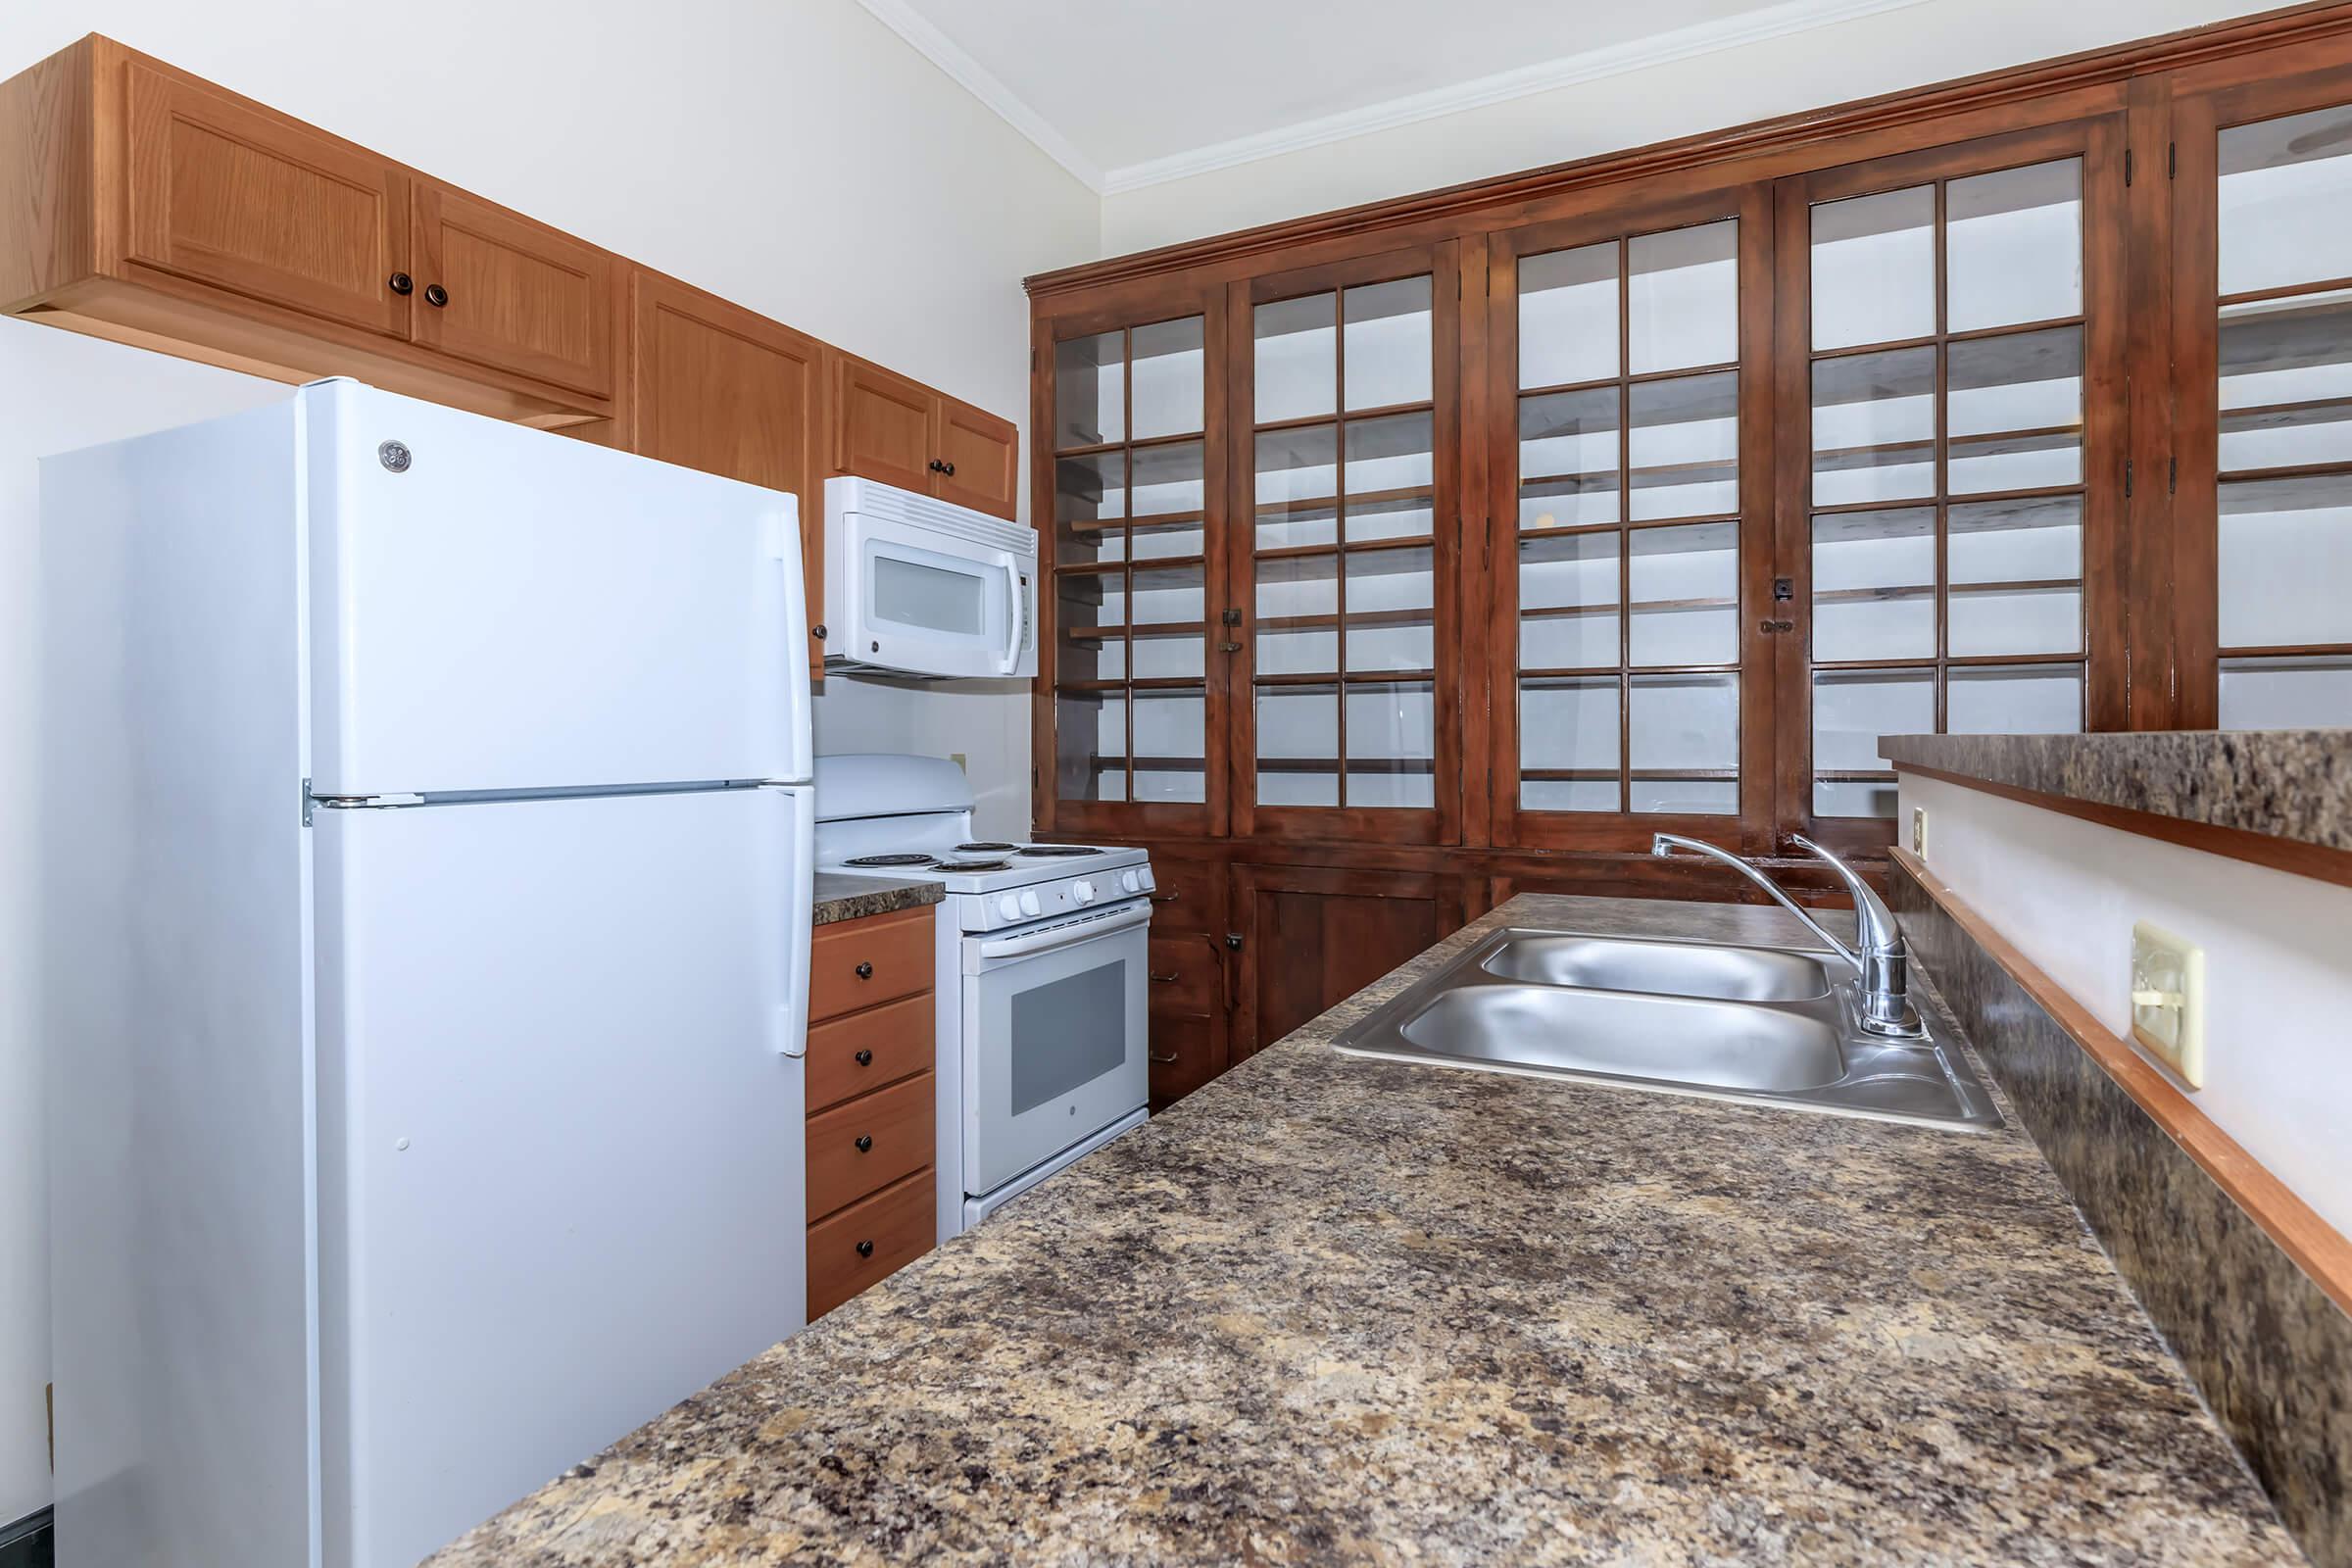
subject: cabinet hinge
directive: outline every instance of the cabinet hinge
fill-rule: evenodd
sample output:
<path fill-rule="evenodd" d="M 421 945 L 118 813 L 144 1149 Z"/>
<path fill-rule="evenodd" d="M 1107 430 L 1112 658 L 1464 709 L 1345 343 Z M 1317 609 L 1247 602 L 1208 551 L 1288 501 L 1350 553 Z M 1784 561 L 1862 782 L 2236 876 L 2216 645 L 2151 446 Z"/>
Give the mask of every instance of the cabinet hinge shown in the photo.
<path fill-rule="evenodd" d="M 310 827 L 314 825 L 314 805 L 311 790 L 312 779 L 305 777 L 301 781 L 301 796 L 300 814 L 301 826 Z"/>
<path fill-rule="evenodd" d="M 2124 495 L 2128 499 L 2133 495 L 2133 462 L 2127 458 L 2124 479 Z"/>
<path fill-rule="evenodd" d="M 2133 183 L 2135 160 L 2133 152 L 2130 148 L 2126 149 L 2124 169 L 2125 176 L 2125 184 L 2129 187 Z"/>
<path fill-rule="evenodd" d="M 2177 177 L 2177 143 L 2168 143 L 2168 179 Z"/>
<path fill-rule="evenodd" d="M 2177 492 L 2178 468 L 2177 458 L 2168 459 L 2168 496 Z"/>

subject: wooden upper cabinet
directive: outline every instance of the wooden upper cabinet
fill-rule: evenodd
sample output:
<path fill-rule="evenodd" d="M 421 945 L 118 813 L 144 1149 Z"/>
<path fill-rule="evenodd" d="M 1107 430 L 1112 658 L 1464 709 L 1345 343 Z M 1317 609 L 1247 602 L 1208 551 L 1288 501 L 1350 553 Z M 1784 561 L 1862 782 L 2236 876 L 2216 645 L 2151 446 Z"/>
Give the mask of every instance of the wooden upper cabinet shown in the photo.
<path fill-rule="evenodd" d="M 1017 515 L 1018 433 L 1014 424 L 877 366 L 844 355 L 839 358 L 836 377 L 832 468 L 1008 518 Z"/>
<path fill-rule="evenodd" d="M 521 216 L 447 187 L 419 181 L 414 205 L 415 290 L 414 330 L 416 341 L 453 355 L 601 397 L 612 396 L 615 380 L 616 270 L 612 256 Z"/>
<path fill-rule="evenodd" d="M 822 346 L 814 339 L 662 274 L 639 270 L 631 285 L 631 449 L 640 454 L 792 494 L 798 499 L 809 626 L 823 622 Z M 821 666 L 821 645 L 811 639 L 810 663 Z"/>
<path fill-rule="evenodd" d="M 122 78 L 129 124 L 125 261 L 394 337 L 409 330 L 410 302 L 391 281 L 410 268 L 409 178 L 397 166 L 207 86 L 131 60 Z"/>
<path fill-rule="evenodd" d="M 1018 431 L 1014 423 L 954 399 L 940 398 L 936 403 L 931 440 L 933 458 L 943 466 L 934 472 L 934 491 L 943 500 L 1007 517 L 1016 515 L 1018 480 Z"/>

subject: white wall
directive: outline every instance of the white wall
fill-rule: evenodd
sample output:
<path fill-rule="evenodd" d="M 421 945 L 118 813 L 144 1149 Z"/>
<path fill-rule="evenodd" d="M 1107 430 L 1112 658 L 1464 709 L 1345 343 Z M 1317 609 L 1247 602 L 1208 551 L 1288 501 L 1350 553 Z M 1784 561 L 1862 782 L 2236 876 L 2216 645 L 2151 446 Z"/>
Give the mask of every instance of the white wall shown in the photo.
<path fill-rule="evenodd" d="M 7 75 L 94 29 L 1025 422 L 1027 320 L 1020 276 L 1096 255 L 1100 207 L 1095 197 L 850 0 L 674 0 L 662 7 L 524 0 L 408 13 L 339 0 L 253 0 L 202 9 L 163 0 L 38 0 L 0 8 L 0 75 Z M 35 729 L 35 461 L 40 455 L 205 416 L 283 394 L 278 385 L 11 320 L 0 320 L 0 1524 L 48 1501 L 45 1421 L 47 1297 L 37 1005 L 26 964 L 38 915 L 29 901 L 35 823 L 25 789 Z M 1027 825 L 1027 699 L 1023 688 L 914 688 L 834 678 L 816 707 L 819 750 L 911 750 L 968 754 L 987 834 L 1020 833 Z"/>
<path fill-rule="evenodd" d="M 1916 806 L 1929 810 L 1928 866 L 2112 1032 L 2130 1040 L 2130 952 L 2133 922 L 2148 920 L 2203 948 L 2206 958 L 2204 1085 L 2192 1092 L 2154 1055 L 2141 1053 L 2227 1132 L 2337 1229 L 2352 1235 L 2352 1148 L 2342 1133 L 2352 1122 L 2352 1080 L 2343 1059 L 2344 1020 L 2352 1011 L 2352 969 L 2345 962 L 2345 933 L 2352 932 L 2352 890 L 2124 832 L 1949 783 L 1903 776 L 1900 823 Z"/>
<path fill-rule="evenodd" d="M 1916 5 L 1338 141 L 1110 196 L 1103 202 L 1102 252 L 1115 255 L 1261 223 L 1629 148 L 2194 25 L 2272 7 L 2238 0 L 1927 0 Z"/>

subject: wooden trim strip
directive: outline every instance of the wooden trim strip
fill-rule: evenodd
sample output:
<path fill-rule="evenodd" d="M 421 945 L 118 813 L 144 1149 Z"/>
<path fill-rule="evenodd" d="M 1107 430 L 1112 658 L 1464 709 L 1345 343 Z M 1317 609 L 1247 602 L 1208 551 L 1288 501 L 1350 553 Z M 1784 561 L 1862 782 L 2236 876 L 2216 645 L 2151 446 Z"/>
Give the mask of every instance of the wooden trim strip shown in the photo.
<path fill-rule="evenodd" d="M 1973 906 L 1935 877 L 1918 858 L 1897 845 L 1889 851 L 1894 863 L 1914 876 L 1938 906 L 1971 938 L 2121 1087 L 2339 1307 L 2352 1313 L 2352 1242 L 2331 1227 L 2156 1070 L 1997 932 Z"/>
<path fill-rule="evenodd" d="M 1910 762 L 1896 762 L 1896 774 L 1929 778 L 2065 814 L 2122 831 L 2170 842 L 2190 849 L 2341 886 L 2352 887 L 2352 851 L 2124 807 L 2026 788 Z"/>
<path fill-rule="evenodd" d="M 1799 149 L 1862 133 L 1913 124 L 1947 115 L 2125 82 L 2137 75 L 2180 69 L 2235 54 L 2327 38 L 2352 28 L 2352 4 L 2323 0 L 2194 28 L 1753 122 L 1748 124 L 1257 226 L 1030 275 L 1023 285 L 1033 300 L 1203 266 L 1267 256 L 1303 243 L 1351 237 L 1417 222 L 1441 221 L 1576 190 Z"/>

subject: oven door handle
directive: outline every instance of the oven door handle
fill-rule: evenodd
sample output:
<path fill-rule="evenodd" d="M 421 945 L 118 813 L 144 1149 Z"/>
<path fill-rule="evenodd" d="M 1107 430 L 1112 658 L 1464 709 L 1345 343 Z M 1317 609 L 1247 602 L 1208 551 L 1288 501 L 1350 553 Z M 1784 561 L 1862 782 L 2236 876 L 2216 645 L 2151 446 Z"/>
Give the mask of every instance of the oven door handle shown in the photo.
<path fill-rule="evenodd" d="M 1139 901 L 1135 906 L 1123 911 L 1082 924 L 1067 924 L 1053 929 L 981 942 L 978 956 L 984 959 L 1011 958 L 1047 952 L 1147 924 L 1152 917 L 1149 902 Z"/>

